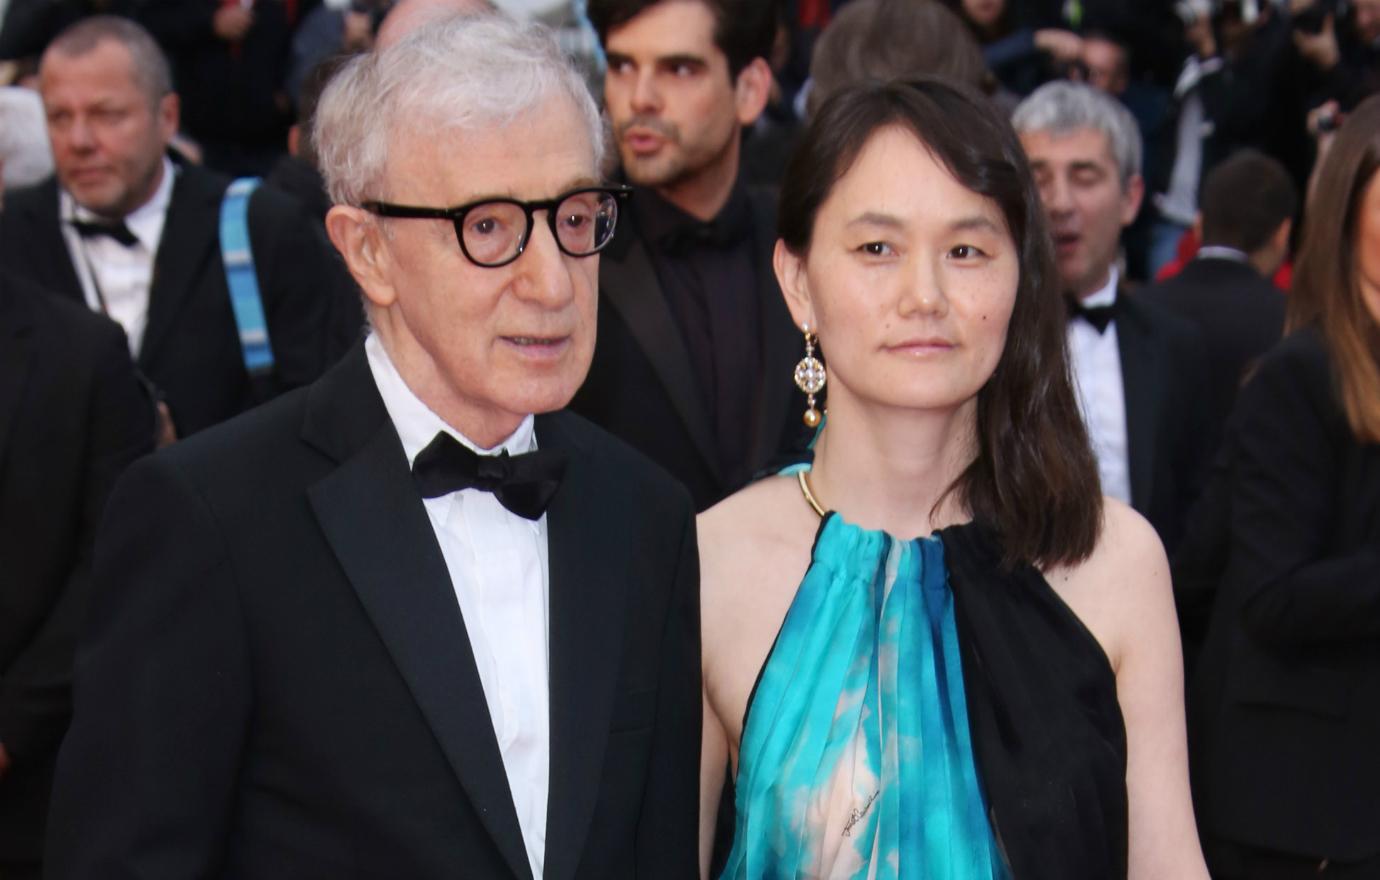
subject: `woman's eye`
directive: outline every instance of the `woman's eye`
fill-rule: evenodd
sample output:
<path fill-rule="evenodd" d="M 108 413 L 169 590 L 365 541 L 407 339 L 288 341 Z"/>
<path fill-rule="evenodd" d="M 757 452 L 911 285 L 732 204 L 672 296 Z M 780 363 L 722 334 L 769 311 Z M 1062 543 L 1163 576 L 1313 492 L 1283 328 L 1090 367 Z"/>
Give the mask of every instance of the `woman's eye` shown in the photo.
<path fill-rule="evenodd" d="M 893 251 L 890 245 L 884 242 L 867 242 L 858 249 L 870 256 L 886 256 L 891 255 Z"/>
<path fill-rule="evenodd" d="M 956 259 L 962 260 L 973 259 L 984 255 L 981 250 L 971 245 L 958 245 L 950 250 L 950 256 Z"/>

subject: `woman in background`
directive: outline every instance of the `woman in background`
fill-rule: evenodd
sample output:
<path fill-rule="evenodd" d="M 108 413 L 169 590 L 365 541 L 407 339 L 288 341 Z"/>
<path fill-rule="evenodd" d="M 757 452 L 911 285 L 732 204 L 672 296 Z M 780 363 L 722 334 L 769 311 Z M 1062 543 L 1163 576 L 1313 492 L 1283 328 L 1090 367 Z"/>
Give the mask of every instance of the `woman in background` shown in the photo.
<path fill-rule="evenodd" d="M 1094 462 L 1067 375 L 1064 316 L 1038 194 L 1016 136 L 982 96 L 939 80 L 846 87 L 821 105 L 787 171 L 781 199 L 775 270 L 807 349 L 796 379 L 809 393 L 821 390 L 814 345 L 827 355 L 829 412 L 807 469 L 762 480 L 701 515 L 705 705 L 703 788 L 704 859 L 726 764 L 736 779 L 736 829 L 725 878 L 1030 878 L 1205 877 L 1189 804 L 1177 631 L 1163 550 L 1150 527 L 1126 506 L 1100 497 Z"/>
<path fill-rule="evenodd" d="M 1316 174 L 1287 310 L 1288 337 L 1266 357 L 1238 400 L 1231 427 L 1229 544 L 1225 571 L 1193 691 L 1195 789 L 1208 854 L 1217 878 L 1380 877 L 1380 549 L 1380 182 L 1380 96 L 1361 104 L 1344 124 Z"/>

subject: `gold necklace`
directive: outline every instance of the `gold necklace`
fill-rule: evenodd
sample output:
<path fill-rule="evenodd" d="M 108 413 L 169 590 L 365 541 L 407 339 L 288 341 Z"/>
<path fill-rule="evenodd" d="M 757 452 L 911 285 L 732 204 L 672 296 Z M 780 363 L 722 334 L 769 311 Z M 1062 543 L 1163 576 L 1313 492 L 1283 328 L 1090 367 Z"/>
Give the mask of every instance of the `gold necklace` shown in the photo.
<path fill-rule="evenodd" d="M 806 468 L 797 472 L 798 482 L 803 495 L 809 505 L 820 518 L 825 517 L 826 512 L 811 490 L 808 480 Z"/>

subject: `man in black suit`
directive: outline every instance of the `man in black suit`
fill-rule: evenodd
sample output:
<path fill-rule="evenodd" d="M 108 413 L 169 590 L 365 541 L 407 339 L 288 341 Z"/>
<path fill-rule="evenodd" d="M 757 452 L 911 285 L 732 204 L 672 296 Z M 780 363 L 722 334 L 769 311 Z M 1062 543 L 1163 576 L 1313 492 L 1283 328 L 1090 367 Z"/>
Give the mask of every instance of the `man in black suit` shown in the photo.
<path fill-rule="evenodd" d="M 11 195 L 0 218 L 0 266 L 112 317 L 124 327 L 140 370 L 160 389 L 176 435 L 185 436 L 223 420 L 283 390 L 310 382 L 321 373 L 329 294 L 321 279 L 329 276 L 333 254 L 298 206 L 285 196 L 262 188 L 249 199 L 247 224 L 274 365 L 252 377 L 246 367 L 221 255 L 220 215 L 227 179 L 193 167 L 177 167 L 165 153 L 178 125 L 179 99 L 171 90 L 167 63 L 148 34 L 129 20 L 99 16 L 81 21 L 59 35 L 43 56 L 39 79 L 57 171 L 55 179 Z"/>
<path fill-rule="evenodd" d="M 122 331 L 112 322 L 0 272 L 0 879 L 37 878 L 54 763 L 70 714 L 69 686 L 78 624 L 86 610 L 95 528 L 116 476 L 136 457 L 153 448 L 154 411 L 136 376 Z"/>
<path fill-rule="evenodd" d="M 768 57 L 776 27 L 772 3 L 742 0 L 597 0 L 589 8 L 609 60 L 604 103 L 614 129 L 624 174 L 634 187 L 626 222 L 601 260 L 598 344 L 589 377 L 573 407 L 657 461 L 689 488 L 697 509 L 704 509 L 737 489 L 802 432 L 803 398 L 792 394 L 791 371 L 803 352 L 801 333 L 792 326 L 770 264 L 775 238 L 775 194 L 748 189 L 739 178 L 741 132 L 763 112 L 772 81 Z"/>
<path fill-rule="evenodd" d="M 1120 232 L 1134 220 L 1143 195 L 1139 133 L 1130 112 L 1110 97 L 1084 84 L 1053 82 L 1039 88 L 1018 106 L 1012 120 L 1029 158 L 1049 220 L 1058 269 L 1070 307 L 1069 346 L 1075 382 L 1098 463 L 1104 493 L 1128 503 L 1148 519 L 1171 551 L 1181 534 L 1185 513 L 1199 490 L 1207 454 L 1203 436 L 1205 414 L 1201 391 L 1202 337 L 1192 325 L 1124 291 L 1117 266 Z"/>
<path fill-rule="evenodd" d="M 545 31 L 492 14 L 431 23 L 392 48 L 351 61 L 322 96 L 317 142 L 333 199 L 327 226 L 365 294 L 373 334 L 315 384 L 138 463 L 117 486 L 97 551 L 97 591 L 77 663 L 74 722 L 60 756 L 47 850 L 52 878 L 148 877 L 609 878 L 690 878 L 696 873 L 700 704 L 697 558 L 692 507 L 682 488 L 639 454 L 563 408 L 584 377 L 594 346 L 598 257 L 616 222 L 618 191 L 599 186 L 601 118 L 583 83 Z"/>
<path fill-rule="evenodd" d="M 1205 181 L 1198 227 L 1202 248 L 1177 276 L 1144 290 L 1141 297 L 1194 323 L 1202 332 L 1207 345 L 1207 386 L 1214 449 L 1243 381 L 1258 359 L 1283 337 L 1285 297 L 1270 281 L 1286 258 L 1298 199 L 1294 183 L 1282 163 L 1255 150 L 1241 150 L 1213 169 Z"/>

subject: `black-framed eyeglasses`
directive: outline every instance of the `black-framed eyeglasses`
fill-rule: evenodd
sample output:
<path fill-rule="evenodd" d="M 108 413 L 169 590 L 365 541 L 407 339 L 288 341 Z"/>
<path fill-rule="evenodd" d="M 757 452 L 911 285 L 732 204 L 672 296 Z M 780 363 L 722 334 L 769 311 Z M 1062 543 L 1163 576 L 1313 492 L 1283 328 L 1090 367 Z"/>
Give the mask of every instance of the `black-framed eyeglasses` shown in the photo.
<path fill-rule="evenodd" d="M 578 188 L 548 200 L 528 201 L 506 198 L 485 199 L 450 208 L 412 207 L 376 201 L 366 202 L 360 207 L 376 215 L 393 218 L 447 219 L 453 223 L 459 245 L 466 258 L 477 266 L 495 268 L 510 264 L 523 253 L 532 235 L 535 212 L 544 210 L 554 239 L 562 252 L 573 257 L 584 257 L 598 252 L 612 240 L 617 223 L 619 202 L 627 198 L 632 189 L 625 186 L 597 186 Z"/>

